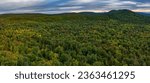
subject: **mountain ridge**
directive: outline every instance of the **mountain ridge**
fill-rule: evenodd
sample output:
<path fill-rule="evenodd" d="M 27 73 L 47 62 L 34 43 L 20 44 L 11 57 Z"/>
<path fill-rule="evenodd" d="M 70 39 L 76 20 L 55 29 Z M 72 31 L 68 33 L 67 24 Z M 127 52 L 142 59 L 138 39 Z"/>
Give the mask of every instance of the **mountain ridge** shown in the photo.
<path fill-rule="evenodd" d="M 121 10 L 112 10 L 108 12 L 101 13 L 87 12 L 74 13 L 70 13 L 54 14 L 44 14 L 36 13 L 32 13 L 26 14 L 28 13 L 20 14 L 6 14 L 0 15 L 0 17 L 10 17 L 12 19 L 18 19 L 31 20 L 36 18 L 40 18 L 46 21 L 48 20 L 52 21 L 52 20 L 56 21 L 54 20 L 61 20 L 59 21 L 66 20 L 72 20 L 70 19 L 78 21 L 85 20 L 95 20 L 106 19 L 110 19 L 117 20 L 121 22 L 126 22 L 130 23 L 133 22 L 138 24 L 139 23 L 150 23 L 150 16 L 141 14 L 136 12 L 130 11 L 132 10 L 123 9 Z M 54 18 L 52 19 L 44 19 L 41 17 L 48 18 L 49 18 L 49 16 L 53 17 L 54 15 Z M 33 17 L 35 18 L 32 18 Z"/>
<path fill-rule="evenodd" d="M 122 9 L 120 10 L 111 10 L 107 12 L 77 12 L 79 13 L 73 12 L 64 13 L 52 14 L 38 13 L 12 13 L 0 14 L 1 15 L 23 15 L 21 14 L 25 15 L 23 14 L 33 15 L 37 14 L 38 15 L 55 15 L 68 14 L 84 14 L 89 15 L 102 14 L 111 14 L 124 13 L 129 13 L 136 14 L 134 13 L 138 14 L 146 16 L 144 15 L 149 16 L 150 16 L 150 14 L 149 13 L 139 12 L 135 12 L 131 10 L 126 9 Z"/>

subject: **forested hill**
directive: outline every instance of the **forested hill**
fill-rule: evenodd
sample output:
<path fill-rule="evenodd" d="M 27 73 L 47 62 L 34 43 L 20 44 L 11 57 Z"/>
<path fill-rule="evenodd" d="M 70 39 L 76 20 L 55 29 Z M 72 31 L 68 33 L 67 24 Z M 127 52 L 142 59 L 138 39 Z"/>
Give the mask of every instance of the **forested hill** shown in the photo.
<path fill-rule="evenodd" d="M 71 13 L 51 15 L 45 14 L 6 14 L 0 15 L 0 65 L 27 66 L 35 65 L 35 66 L 39 65 L 40 66 L 45 65 L 64 66 L 64 65 L 68 66 L 72 65 L 77 66 L 85 66 L 92 65 L 92 66 L 96 65 L 100 66 L 115 65 L 135 65 L 133 66 L 142 65 L 140 66 L 146 65 L 150 65 L 150 16 L 145 16 L 138 13 L 133 12 L 129 10 L 113 10 L 107 13 L 90 13 L 86 12 L 80 13 Z"/>
<path fill-rule="evenodd" d="M 110 16 L 108 17 L 112 17 L 110 18 L 118 20 L 127 22 L 131 23 L 129 22 L 134 23 L 140 23 L 138 22 L 148 23 L 149 25 L 150 21 L 149 17 L 150 18 L 149 16 L 148 16 L 133 12 L 129 10 L 113 10 L 109 12 L 106 14 Z"/>

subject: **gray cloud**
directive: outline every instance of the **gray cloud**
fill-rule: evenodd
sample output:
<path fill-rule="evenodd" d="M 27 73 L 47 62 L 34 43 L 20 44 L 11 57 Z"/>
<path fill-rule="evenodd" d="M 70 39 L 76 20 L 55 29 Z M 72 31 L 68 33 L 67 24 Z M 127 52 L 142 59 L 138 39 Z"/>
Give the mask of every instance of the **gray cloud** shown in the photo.
<path fill-rule="evenodd" d="M 116 9 L 130 9 L 134 11 L 141 12 L 150 12 L 150 4 L 149 2 L 145 2 L 147 0 L 144 0 L 144 2 L 141 0 L 142 1 L 138 0 L 139 1 L 135 0 L 2 0 L 4 1 L 0 1 L 0 13 L 56 13 L 73 12 L 87 11 L 96 12 L 102 12 L 111 10 Z"/>

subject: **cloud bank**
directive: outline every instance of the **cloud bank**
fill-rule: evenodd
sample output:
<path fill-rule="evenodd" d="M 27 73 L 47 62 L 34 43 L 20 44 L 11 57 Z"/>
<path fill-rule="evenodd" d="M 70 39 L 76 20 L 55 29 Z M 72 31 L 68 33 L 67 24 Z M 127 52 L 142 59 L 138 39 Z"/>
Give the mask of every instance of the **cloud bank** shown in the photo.
<path fill-rule="evenodd" d="M 1 0 L 0 3 L 0 13 L 51 13 L 58 13 L 75 12 L 106 12 L 111 10 L 122 9 L 129 9 L 138 12 L 145 12 L 150 13 L 150 0 Z"/>

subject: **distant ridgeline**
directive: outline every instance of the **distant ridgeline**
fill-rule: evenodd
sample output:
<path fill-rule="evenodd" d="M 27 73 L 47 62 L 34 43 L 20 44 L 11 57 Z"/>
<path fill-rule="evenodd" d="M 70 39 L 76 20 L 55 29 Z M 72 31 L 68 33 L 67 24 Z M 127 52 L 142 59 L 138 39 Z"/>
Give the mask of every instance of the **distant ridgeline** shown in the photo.
<path fill-rule="evenodd" d="M 118 66 L 123 65 L 143 66 L 146 65 L 150 66 L 150 16 L 139 13 L 136 13 L 129 10 L 113 10 L 106 13 L 94 13 L 90 12 L 74 13 L 58 14 L 54 15 L 42 14 L 6 14 L 0 15 L 0 65 L 17 66 L 48 66 L 46 65 L 55 66 L 97 66 L 110 66 L 114 65 Z"/>

